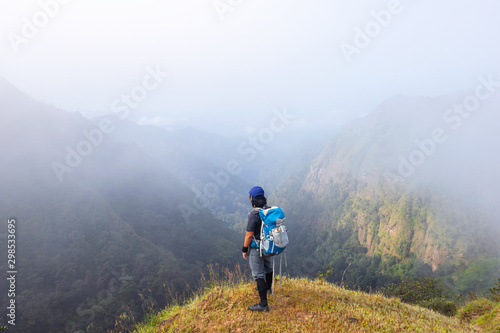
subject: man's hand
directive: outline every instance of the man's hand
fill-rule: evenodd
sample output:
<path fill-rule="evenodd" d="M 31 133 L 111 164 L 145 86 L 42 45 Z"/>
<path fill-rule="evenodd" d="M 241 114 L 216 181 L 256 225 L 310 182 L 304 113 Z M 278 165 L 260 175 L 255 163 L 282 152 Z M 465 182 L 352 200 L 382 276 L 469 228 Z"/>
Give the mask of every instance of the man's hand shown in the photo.
<path fill-rule="evenodd" d="M 242 254 L 244 259 L 247 260 L 248 260 L 248 256 L 249 248 L 247 246 L 243 246 L 242 249 Z"/>

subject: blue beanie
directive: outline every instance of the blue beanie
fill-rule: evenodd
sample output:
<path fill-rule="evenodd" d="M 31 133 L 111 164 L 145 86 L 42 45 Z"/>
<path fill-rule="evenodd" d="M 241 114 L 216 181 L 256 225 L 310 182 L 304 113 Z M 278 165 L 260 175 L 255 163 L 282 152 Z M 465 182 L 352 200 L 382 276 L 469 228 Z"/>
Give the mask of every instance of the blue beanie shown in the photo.
<path fill-rule="evenodd" d="M 255 186 L 249 191 L 249 195 L 253 197 L 254 198 L 261 196 L 264 196 L 264 191 L 261 187 L 257 186 Z"/>

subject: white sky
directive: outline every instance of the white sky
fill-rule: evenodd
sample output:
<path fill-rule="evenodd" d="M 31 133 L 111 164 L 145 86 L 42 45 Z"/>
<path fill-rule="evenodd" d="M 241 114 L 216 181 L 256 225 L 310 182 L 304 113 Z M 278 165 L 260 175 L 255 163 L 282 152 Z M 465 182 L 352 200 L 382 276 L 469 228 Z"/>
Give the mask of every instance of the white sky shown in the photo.
<path fill-rule="evenodd" d="M 40 3 L 53 3 L 57 0 L 0 0 L 0 75 L 33 97 L 70 111 L 79 111 L 89 117 L 110 113 L 114 101 L 140 83 L 147 72 L 144 68 L 160 66 L 170 76 L 140 104 L 130 117 L 143 123 L 182 124 L 237 135 L 271 117 L 273 107 L 287 106 L 289 111 L 302 117 L 304 126 L 334 125 L 370 111 L 384 100 L 396 94 L 433 96 L 457 90 L 469 91 L 475 87 L 478 76 L 493 73 L 500 80 L 500 48 L 499 44 L 500 20 L 500 0 L 418 1 L 401 1 L 402 13 L 392 17 L 392 22 L 348 63 L 339 48 L 341 42 L 353 43 L 356 25 L 362 28 L 373 19 L 369 12 L 385 9 L 391 1 L 329 0 L 219 0 L 237 5 L 221 20 L 211 0 L 98 0 L 73 0 L 60 6 L 53 18 L 15 52 L 9 40 L 9 34 L 22 35 L 23 18 L 30 20 L 42 11 Z"/>

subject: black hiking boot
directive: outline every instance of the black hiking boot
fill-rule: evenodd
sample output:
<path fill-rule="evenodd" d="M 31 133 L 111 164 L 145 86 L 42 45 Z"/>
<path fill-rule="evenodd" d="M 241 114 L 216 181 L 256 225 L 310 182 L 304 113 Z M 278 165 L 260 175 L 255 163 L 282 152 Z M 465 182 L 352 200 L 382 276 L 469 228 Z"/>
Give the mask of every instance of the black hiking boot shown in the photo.
<path fill-rule="evenodd" d="M 257 289 L 259 293 L 260 301 L 260 303 L 254 305 L 248 306 L 249 310 L 256 311 L 269 311 L 269 310 L 267 302 L 267 287 L 265 279 L 261 278 L 260 278 L 256 280 L 257 284 Z"/>
<path fill-rule="evenodd" d="M 258 304 L 252 305 L 248 307 L 249 310 L 256 311 L 269 311 L 269 307 L 266 305 L 267 306 L 262 306 L 259 302 Z"/>

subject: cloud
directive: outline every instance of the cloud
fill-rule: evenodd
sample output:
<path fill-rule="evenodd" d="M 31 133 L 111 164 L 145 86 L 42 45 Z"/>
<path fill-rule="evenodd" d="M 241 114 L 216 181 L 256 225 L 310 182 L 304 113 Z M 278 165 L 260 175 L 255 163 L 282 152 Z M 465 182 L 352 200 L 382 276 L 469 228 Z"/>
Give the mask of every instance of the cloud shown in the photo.
<path fill-rule="evenodd" d="M 140 106 L 143 114 L 189 120 L 190 126 L 214 132 L 246 135 L 245 126 L 260 127 L 254 120 L 266 119 L 273 106 L 282 105 L 310 114 L 305 119 L 311 126 L 329 110 L 335 110 L 336 117 L 330 120 L 336 125 L 370 111 L 386 99 L 396 94 L 435 96 L 467 88 L 480 75 L 499 71 L 500 48 L 494 42 L 500 23 L 496 14 L 500 9 L 499 0 L 484 0 L 477 2 L 458 0 L 453 5 L 427 0 L 416 2 L 401 2 L 404 10 L 365 44 L 361 53 L 353 55 L 351 63 L 347 63 L 339 47 L 343 42 L 354 43 L 359 30 L 374 25 L 390 4 L 390 0 L 362 1 L 315 1 L 281 0 L 270 2 L 242 1 L 221 20 L 211 1 L 187 1 L 123 0 L 116 11 L 116 1 L 103 0 L 98 2 L 72 2 L 60 8 L 57 16 L 16 53 L 6 37 L 0 41 L 0 75 L 29 95 L 64 109 L 85 112 L 89 118 L 106 115 L 114 100 L 142 81 L 145 66 L 158 65 L 169 73 L 169 79 Z M 15 1 L 0 0 L 0 35 L 6 36 L 10 33 L 23 34 L 24 18 L 31 20 L 41 9 L 38 1 L 19 0 Z M 163 121 L 146 118 L 156 124 Z M 223 0 L 232 5 L 240 2 Z"/>
<path fill-rule="evenodd" d="M 177 125 L 181 122 L 179 120 L 171 118 L 159 116 L 151 117 L 145 117 L 145 116 L 140 118 L 137 122 L 140 125 L 150 125 L 163 128 L 170 128 L 174 126 L 172 125 Z"/>

